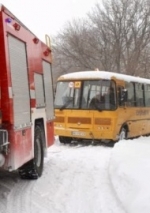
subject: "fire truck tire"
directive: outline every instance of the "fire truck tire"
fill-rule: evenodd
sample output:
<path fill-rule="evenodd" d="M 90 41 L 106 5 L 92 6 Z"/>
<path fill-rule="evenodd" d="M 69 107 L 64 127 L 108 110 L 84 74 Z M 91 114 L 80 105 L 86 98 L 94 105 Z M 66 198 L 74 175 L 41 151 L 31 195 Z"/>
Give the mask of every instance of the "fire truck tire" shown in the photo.
<path fill-rule="evenodd" d="M 38 126 L 36 126 L 35 131 L 34 147 L 34 157 L 33 162 L 34 160 L 34 166 L 37 173 L 39 177 L 42 175 L 43 169 L 44 155 L 44 151 L 43 138 L 42 140 L 43 136 L 42 138 L 43 133 L 40 127 Z"/>
<path fill-rule="evenodd" d="M 19 174 L 22 179 L 36 179 L 41 176 L 43 171 L 44 155 L 43 136 L 42 138 L 43 133 L 41 127 L 37 125 L 35 128 L 34 145 L 34 158 L 30 161 L 24 165 L 19 169 Z"/>

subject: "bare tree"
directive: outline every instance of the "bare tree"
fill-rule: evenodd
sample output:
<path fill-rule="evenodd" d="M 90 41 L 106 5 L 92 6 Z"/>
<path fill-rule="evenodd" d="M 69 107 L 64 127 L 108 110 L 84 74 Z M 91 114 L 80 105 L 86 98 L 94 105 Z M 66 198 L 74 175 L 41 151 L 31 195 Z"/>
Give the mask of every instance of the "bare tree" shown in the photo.
<path fill-rule="evenodd" d="M 55 64 L 54 68 L 57 69 L 59 74 L 76 71 L 94 69 L 97 67 L 101 70 L 107 70 L 141 76 L 149 76 L 150 54 L 149 45 L 150 47 L 150 0 L 105 0 L 102 5 L 96 4 L 93 10 L 88 15 L 86 19 L 82 20 L 76 20 L 69 22 L 63 32 L 58 35 L 55 39 L 54 54 Z"/>
<path fill-rule="evenodd" d="M 101 41 L 98 48 L 102 55 L 102 59 L 104 66 L 108 69 L 120 72 L 133 74 L 133 75 L 140 71 L 139 68 L 140 58 L 150 41 L 150 9 L 149 2 L 144 0 L 111 0 L 103 3 L 103 8 L 100 8 L 100 5 L 97 4 L 93 12 L 94 13 L 89 14 L 89 17 L 92 23 L 94 24 Z"/>

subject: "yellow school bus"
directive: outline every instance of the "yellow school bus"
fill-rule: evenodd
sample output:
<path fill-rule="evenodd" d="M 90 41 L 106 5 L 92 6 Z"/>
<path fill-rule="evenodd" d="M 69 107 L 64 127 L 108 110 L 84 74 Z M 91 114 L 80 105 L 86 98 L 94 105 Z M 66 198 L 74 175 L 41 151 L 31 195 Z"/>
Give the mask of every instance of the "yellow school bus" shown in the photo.
<path fill-rule="evenodd" d="M 79 141 L 106 142 L 104 143 L 115 142 L 122 139 L 134 138 L 142 135 L 146 135 L 150 134 L 150 80 L 138 77 L 135 77 L 127 75 L 110 72 L 100 71 L 85 71 L 81 72 L 71 73 L 60 76 L 57 81 L 55 100 L 55 114 L 56 118 L 54 126 L 55 128 L 55 135 L 58 135 L 61 143 L 70 143 L 75 140 Z"/>

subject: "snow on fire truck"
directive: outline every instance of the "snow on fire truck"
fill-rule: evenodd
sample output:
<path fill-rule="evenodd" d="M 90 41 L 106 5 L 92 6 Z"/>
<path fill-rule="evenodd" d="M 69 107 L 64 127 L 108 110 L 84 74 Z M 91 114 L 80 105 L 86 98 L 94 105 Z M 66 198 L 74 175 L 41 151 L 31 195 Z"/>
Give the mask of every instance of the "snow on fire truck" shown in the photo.
<path fill-rule="evenodd" d="M 40 40 L 4 6 L 0 4 L 0 170 L 15 171 L 19 171 L 20 178 L 36 179 L 42 175 L 44 159 L 48 147 L 54 143 L 54 129 L 53 122 L 54 118 L 53 95 L 53 88 L 51 64 L 52 60 L 51 55 L 50 39 L 46 35 L 46 44 Z"/>

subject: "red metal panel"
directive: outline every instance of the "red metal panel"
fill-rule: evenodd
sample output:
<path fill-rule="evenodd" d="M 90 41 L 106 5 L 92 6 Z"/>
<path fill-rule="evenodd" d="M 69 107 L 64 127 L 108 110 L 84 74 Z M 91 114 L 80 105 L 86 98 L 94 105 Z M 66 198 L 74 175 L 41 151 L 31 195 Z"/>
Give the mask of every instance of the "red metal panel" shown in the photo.
<path fill-rule="evenodd" d="M 7 71 L 6 54 L 6 43 L 4 38 L 5 32 L 4 34 L 3 18 L 3 14 L 4 13 L 0 12 L 0 42 L 1 46 L 0 51 L 0 78 L 1 96 L 1 105 L 3 117 L 3 120 L 10 121 L 10 110 L 9 106 L 8 91 L 8 84 Z"/>
<path fill-rule="evenodd" d="M 9 141 L 11 141 L 10 145 L 10 149 L 8 155 L 7 157 L 6 155 L 6 161 L 4 167 L 4 168 L 12 170 L 14 170 L 18 168 L 28 161 L 33 158 L 34 153 L 33 152 L 32 142 L 31 139 L 32 137 L 31 132 L 31 128 L 27 128 L 29 129 L 21 130 L 17 131 L 9 130 Z"/>
<path fill-rule="evenodd" d="M 0 41 L 1 45 L 0 52 L 0 77 L 1 97 L 1 101 L 0 108 L 2 111 L 3 124 L 3 128 L 8 130 L 10 146 L 10 152 L 6 158 L 6 162 L 5 166 L 11 166 L 16 169 L 23 164 L 29 160 L 33 157 L 33 144 L 31 132 L 31 128 L 24 130 L 13 131 L 13 96 L 11 97 L 9 94 L 9 88 L 12 88 L 10 71 L 10 67 L 8 45 L 8 41 L 7 37 L 9 33 L 10 34 L 15 37 L 26 43 L 27 51 L 28 76 L 29 80 L 29 89 L 34 91 L 35 88 L 34 83 L 34 71 L 43 75 L 42 58 L 46 61 L 51 63 L 52 61 L 51 53 L 50 49 L 33 34 L 13 15 L 2 5 L 0 13 Z M 48 140 L 47 145 L 49 146 L 54 143 L 54 129 L 53 122 L 47 122 L 45 128 L 47 128 L 47 136 Z M 31 107 L 31 112 L 33 107 L 35 109 L 35 99 L 33 96 L 30 101 Z M 9 22 L 7 22 L 8 18 L 11 18 Z M 20 28 L 16 28 L 19 24 Z"/>
<path fill-rule="evenodd" d="M 51 146 L 54 142 L 54 123 L 52 122 L 47 122 L 47 143 L 48 147 Z"/>
<path fill-rule="evenodd" d="M 34 85 L 34 74 L 35 70 L 38 73 L 43 74 L 42 61 L 41 59 L 47 60 L 45 61 L 51 62 L 51 53 L 49 49 L 44 43 L 39 40 L 38 43 L 33 42 L 35 37 L 36 39 L 36 36 L 22 26 L 21 26 L 19 31 L 15 30 L 14 26 L 12 26 L 16 23 L 21 24 L 12 19 L 10 24 L 5 21 L 9 18 L 11 18 L 7 15 L 1 12 L 1 29 L 2 33 L 0 35 L 0 40 L 4 38 L 5 44 L 5 46 L 3 46 L 2 55 L 0 59 L 3 59 L 0 61 L 6 62 L 3 66 L 3 70 L 5 70 L 3 73 L 3 79 L 5 79 L 5 89 L 9 87 L 11 87 L 10 70 L 9 58 L 7 37 L 8 33 L 23 41 L 27 44 L 27 58 L 29 73 L 29 79 L 30 89 L 33 89 Z M 7 112 L 8 112 L 8 110 L 12 112 L 12 111 L 9 100 L 8 94 L 5 94 L 5 98 L 7 103 Z M 8 119 L 7 117 L 9 113 L 8 113 L 7 114 L 5 109 L 4 111 L 4 115 L 7 119 L 8 120 L 12 122 L 9 115 Z M 48 55 L 44 55 L 44 51 L 48 51 Z M 36 106 L 32 104 L 32 108 Z M 4 52 L 5 53 L 7 54 L 5 56 Z M 2 107 L 5 108 L 6 108 L 6 107 Z"/>

